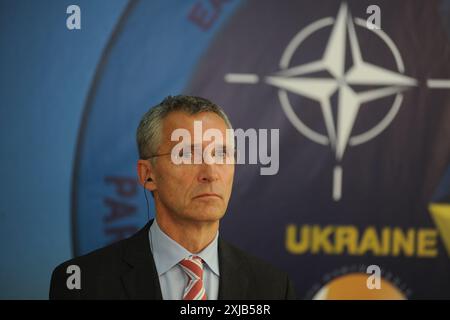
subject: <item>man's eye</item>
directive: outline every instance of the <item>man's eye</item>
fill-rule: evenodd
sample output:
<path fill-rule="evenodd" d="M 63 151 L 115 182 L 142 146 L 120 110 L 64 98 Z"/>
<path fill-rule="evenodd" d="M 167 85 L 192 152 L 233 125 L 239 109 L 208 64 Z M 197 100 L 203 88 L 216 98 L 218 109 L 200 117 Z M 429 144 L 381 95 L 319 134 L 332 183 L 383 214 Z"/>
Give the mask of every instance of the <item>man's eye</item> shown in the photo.
<path fill-rule="evenodd" d="M 230 155 L 230 154 L 226 148 L 219 148 L 214 150 L 214 158 L 223 160 L 227 159 Z"/>
<path fill-rule="evenodd" d="M 188 151 L 180 150 L 179 155 L 182 158 L 191 158 L 192 156 L 192 151 Z"/>
<path fill-rule="evenodd" d="M 218 149 L 220 150 L 216 150 L 215 155 L 215 157 L 220 158 L 222 158 L 226 157 L 226 152 L 222 149 Z"/>

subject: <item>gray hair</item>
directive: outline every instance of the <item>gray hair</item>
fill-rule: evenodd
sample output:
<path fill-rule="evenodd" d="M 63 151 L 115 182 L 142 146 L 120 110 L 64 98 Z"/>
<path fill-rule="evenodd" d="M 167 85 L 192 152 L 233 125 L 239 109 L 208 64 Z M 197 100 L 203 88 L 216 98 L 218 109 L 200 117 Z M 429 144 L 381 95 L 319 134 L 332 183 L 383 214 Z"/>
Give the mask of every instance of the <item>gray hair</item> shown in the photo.
<path fill-rule="evenodd" d="M 156 155 L 161 142 L 162 128 L 162 123 L 164 119 L 169 113 L 177 111 L 182 111 L 192 115 L 203 112 L 212 112 L 216 114 L 224 120 L 228 128 L 232 129 L 232 126 L 228 118 L 223 109 L 210 101 L 201 97 L 182 95 L 175 96 L 169 96 L 157 105 L 151 108 L 143 115 L 136 132 L 136 138 L 138 149 L 140 159 L 148 159 L 154 155 Z"/>

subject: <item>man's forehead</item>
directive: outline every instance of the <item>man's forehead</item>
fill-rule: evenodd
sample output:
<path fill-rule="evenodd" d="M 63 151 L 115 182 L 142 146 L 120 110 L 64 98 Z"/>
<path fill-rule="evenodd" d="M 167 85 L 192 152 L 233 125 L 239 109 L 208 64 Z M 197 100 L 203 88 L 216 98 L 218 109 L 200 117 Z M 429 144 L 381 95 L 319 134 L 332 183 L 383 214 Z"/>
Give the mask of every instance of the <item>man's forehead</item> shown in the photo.
<path fill-rule="evenodd" d="M 161 141 L 161 145 L 172 146 L 182 143 L 187 146 L 192 144 L 193 145 L 200 142 L 201 145 L 208 144 L 214 141 L 215 147 L 223 146 L 227 148 L 234 148 L 234 141 L 233 130 L 228 127 L 224 119 L 215 113 L 210 111 L 191 114 L 184 112 L 174 111 L 165 117 L 163 121 L 163 132 Z M 184 138 L 180 142 L 180 136 L 176 135 L 178 138 L 172 139 L 172 134 L 181 129 L 184 130 L 188 133 L 188 141 Z M 210 131 L 214 131 L 212 135 Z"/>
<path fill-rule="evenodd" d="M 227 129 L 227 125 L 224 119 L 215 113 L 207 111 L 194 114 L 190 114 L 186 112 L 182 111 L 175 111 L 170 113 L 164 118 L 163 122 L 163 126 L 165 133 L 170 135 L 173 130 L 181 128 L 193 131 L 196 123 L 201 124 L 203 131 L 212 128 L 224 131 Z"/>

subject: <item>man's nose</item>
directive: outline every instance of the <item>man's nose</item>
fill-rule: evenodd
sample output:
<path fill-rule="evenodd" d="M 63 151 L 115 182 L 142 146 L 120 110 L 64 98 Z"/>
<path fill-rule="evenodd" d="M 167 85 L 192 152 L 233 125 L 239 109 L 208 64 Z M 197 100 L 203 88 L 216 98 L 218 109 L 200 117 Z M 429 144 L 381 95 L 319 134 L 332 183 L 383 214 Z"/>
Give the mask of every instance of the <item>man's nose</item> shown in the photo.
<path fill-rule="evenodd" d="M 213 182 L 219 179 L 219 176 L 215 168 L 215 164 L 208 164 L 204 162 L 203 162 L 201 166 L 200 172 L 198 177 L 200 182 Z"/>

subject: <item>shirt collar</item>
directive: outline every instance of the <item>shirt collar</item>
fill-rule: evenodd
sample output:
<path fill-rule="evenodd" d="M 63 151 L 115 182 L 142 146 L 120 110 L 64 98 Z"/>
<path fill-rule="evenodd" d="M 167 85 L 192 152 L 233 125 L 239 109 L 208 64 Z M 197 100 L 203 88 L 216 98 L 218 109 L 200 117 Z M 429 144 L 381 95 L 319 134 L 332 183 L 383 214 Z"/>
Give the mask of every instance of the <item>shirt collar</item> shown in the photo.
<path fill-rule="evenodd" d="M 159 276 L 164 274 L 181 261 L 181 260 L 190 256 L 197 256 L 201 257 L 207 266 L 219 277 L 218 248 L 218 231 L 213 241 L 199 253 L 195 254 L 190 252 L 168 236 L 168 235 L 161 230 L 155 218 L 149 230 L 149 236 L 150 244 L 156 267 Z"/>

